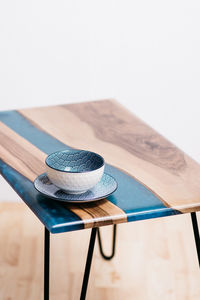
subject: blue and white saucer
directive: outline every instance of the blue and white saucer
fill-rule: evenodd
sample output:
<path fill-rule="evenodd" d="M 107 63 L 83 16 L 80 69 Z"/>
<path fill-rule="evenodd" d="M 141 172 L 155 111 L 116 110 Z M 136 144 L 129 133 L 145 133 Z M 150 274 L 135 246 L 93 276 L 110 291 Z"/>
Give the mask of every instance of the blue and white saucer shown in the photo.
<path fill-rule="evenodd" d="M 82 203 L 95 201 L 106 198 L 108 196 L 114 192 L 117 188 L 117 183 L 115 179 L 110 175 L 106 173 L 104 173 L 100 181 L 91 189 L 81 194 L 69 194 L 65 192 L 56 186 L 52 183 L 51 182 L 47 176 L 45 172 L 35 179 L 34 184 L 35 188 L 41 193 L 44 195 L 53 199 L 67 202 L 78 203 Z"/>

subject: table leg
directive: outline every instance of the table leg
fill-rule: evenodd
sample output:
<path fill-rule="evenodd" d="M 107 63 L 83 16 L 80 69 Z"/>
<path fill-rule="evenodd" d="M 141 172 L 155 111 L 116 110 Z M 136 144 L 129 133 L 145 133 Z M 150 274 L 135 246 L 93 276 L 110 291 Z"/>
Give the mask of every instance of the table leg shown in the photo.
<path fill-rule="evenodd" d="M 84 276 L 83 280 L 81 293 L 80 300 L 85 300 L 87 289 L 88 283 L 90 272 L 91 265 L 93 254 L 95 242 L 97 230 L 97 228 L 93 228 L 91 234 L 89 246 L 87 257 L 87 259 L 85 269 Z"/>
<path fill-rule="evenodd" d="M 100 253 L 105 260 L 110 260 L 114 257 L 115 253 L 116 243 L 116 237 L 117 225 L 115 225 L 117 224 L 113 225 L 113 232 L 112 247 L 112 252 L 110 256 L 105 255 L 103 250 L 102 243 L 101 239 L 100 228 L 98 228 L 98 237 L 99 247 Z"/>
<path fill-rule="evenodd" d="M 46 227 L 45 226 L 44 243 L 44 300 L 49 300 L 49 268 L 50 248 L 50 233 Z"/>
<path fill-rule="evenodd" d="M 200 239 L 198 225 L 196 214 L 197 213 L 193 212 L 191 214 L 193 229 L 195 241 L 198 258 L 199 264 L 200 266 Z"/>

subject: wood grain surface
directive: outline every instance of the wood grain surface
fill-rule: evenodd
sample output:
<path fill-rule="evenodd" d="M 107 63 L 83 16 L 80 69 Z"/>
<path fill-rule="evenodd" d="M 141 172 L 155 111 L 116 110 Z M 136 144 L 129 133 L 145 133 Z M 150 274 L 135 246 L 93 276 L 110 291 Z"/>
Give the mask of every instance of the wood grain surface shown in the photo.
<path fill-rule="evenodd" d="M 172 207 L 182 212 L 197 211 L 200 207 L 200 165 L 192 159 L 146 124 L 124 108 L 114 100 L 106 100 L 104 101 L 98 101 L 50 107 L 35 108 L 20 110 L 20 113 L 32 122 L 36 126 L 72 147 L 92 150 L 102 154 L 105 158 L 106 162 L 123 170 L 135 178 L 142 183 L 157 195 L 168 207 Z M 65 125 L 67 120 L 67 126 Z"/>
<path fill-rule="evenodd" d="M 9 128 L 4 123 L 0 122 L 0 158 L 6 163 L 11 166 L 27 178 L 32 181 L 34 181 L 36 177 L 45 172 L 45 159 L 47 155 L 32 144 Z M 63 207 L 73 212 L 83 220 L 84 226 L 86 228 L 94 227 L 98 227 L 102 225 L 109 225 L 128 221 L 125 212 L 117 206 L 105 199 L 101 201 L 84 205 L 79 205 L 63 204 Z"/>
<path fill-rule="evenodd" d="M 14 168 L 23 175 L 32 181 L 34 181 L 36 177 L 40 174 L 45 172 L 45 166 L 44 162 L 47 155 L 41 151 L 36 147 L 20 136 L 0 121 L 0 138 L 1 142 L 0 147 L 0 154 L 1 159 Z"/>

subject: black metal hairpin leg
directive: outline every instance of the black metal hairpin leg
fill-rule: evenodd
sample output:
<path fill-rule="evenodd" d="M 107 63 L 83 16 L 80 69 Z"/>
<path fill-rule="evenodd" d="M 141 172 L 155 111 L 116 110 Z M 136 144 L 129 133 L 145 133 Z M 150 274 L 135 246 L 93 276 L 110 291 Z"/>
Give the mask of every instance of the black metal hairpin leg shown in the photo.
<path fill-rule="evenodd" d="M 46 227 L 45 228 L 44 245 L 44 300 L 49 300 L 49 267 L 50 249 L 50 233 Z"/>
<path fill-rule="evenodd" d="M 102 243 L 101 239 L 100 228 L 98 228 L 98 235 L 99 249 L 102 256 L 105 260 L 110 260 L 114 257 L 115 253 L 116 243 L 116 237 L 117 225 L 115 225 L 117 224 L 113 225 L 113 233 L 112 248 L 112 252 L 110 256 L 105 255 L 103 250 Z"/>
<path fill-rule="evenodd" d="M 199 264 L 200 266 L 200 239 L 198 225 L 196 214 L 197 213 L 193 212 L 191 214 L 193 229 L 195 240 L 197 253 L 198 257 Z"/>
<path fill-rule="evenodd" d="M 84 276 L 83 280 L 81 293 L 80 300 L 85 300 L 87 289 L 89 279 L 90 271 L 92 260 L 93 254 L 95 243 L 96 236 L 97 230 L 97 228 L 93 228 L 91 234 L 89 246 L 87 257 L 87 259 L 85 269 Z"/>

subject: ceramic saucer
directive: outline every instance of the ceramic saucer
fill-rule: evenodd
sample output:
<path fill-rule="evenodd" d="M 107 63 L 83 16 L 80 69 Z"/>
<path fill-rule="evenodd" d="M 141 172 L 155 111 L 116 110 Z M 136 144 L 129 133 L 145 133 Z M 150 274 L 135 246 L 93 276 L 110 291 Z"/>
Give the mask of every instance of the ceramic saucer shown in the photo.
<path fill-rule="evenodd" d="M 104 173 L 101 179 L 94 187 L 87 191 L 81 194 L 69 194 L 65 192 L 56 186 L 52 183 L 51 182 L 47 176 L 45 172 L 35 179 L 34 184 L 35 188 L 41 193 L 44 195 L 53 199 L 67 202 L 78 203 L 82 203 L 95 201 L 106 198 L 108 196 L 114 192 L 117 188 L 117 183 L 115 179 L 110 175 L 106 173 Z"/>

